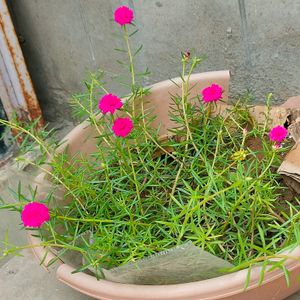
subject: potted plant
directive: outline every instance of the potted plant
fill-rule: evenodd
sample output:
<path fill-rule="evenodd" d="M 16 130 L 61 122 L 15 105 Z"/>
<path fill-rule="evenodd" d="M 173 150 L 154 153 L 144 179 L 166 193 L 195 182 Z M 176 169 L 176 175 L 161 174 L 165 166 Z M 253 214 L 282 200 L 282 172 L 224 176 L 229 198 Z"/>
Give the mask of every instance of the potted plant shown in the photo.
<path fill-rule="evenodd" d="M 99 299 L 254 299 L 282 299 L 300 287 L 297 281 L 300 254 L 298 221 L 300 204 L 296 196 L 288 193 L 277 171 L 284 154 L 292 147 L 286 128 L 280 124 L 274 124 L 270 114 L 270 97 L 268 97 L 263 122 L 258 122 L 249 107 L 246 96 L 231 104 L 227 105 L 229 72 L 225 71 L 192 74 L 203 59 L 187 51 L 181 54 L 181 73 L 179 78 L 161 82 L 145 89 L 140 82 L 149 72 L 137 73 L 134 64 L 134 58 L 141 48 L 133 52 L 130 46 L 131 28 L 134 17 L 130 8 L 123 6 L 116 10 L 114 16 L 122 31 L 126 50 L 118 49 L 127 54 L 131 82 L 129 95 L 121 97 L 106 89 L 102 72 L 95 74 L 86 82 L 87 92 L 73 97 L 75 113 L 88 119 L 74 128 L 60 144 L 44 138 L 44 132 L 36 132 L 34 123 L 29 128 L 7 121 L 0 121 L 18 131 L 23 140 L 22 148 L 28 152 L 36 145 L 40 148 L 41 154 L 35 163 L 42 171 L 35 180 L 32 195 L 14 204 L 2 204 L 1 208 L 13 209 L 21 213 L 22 224 L 27 230 L 32 249 L 43 265 L 59 262 L 58 279 L 83 293 Z M 21 246 L 2 249 L 5 255 L 21 249 Z M 199 265 L 210 272 L 198 272 Z M 219 270 L 216 265 L 226 266 Z M 150 263 L 152 272 L 147 271 Z"/>

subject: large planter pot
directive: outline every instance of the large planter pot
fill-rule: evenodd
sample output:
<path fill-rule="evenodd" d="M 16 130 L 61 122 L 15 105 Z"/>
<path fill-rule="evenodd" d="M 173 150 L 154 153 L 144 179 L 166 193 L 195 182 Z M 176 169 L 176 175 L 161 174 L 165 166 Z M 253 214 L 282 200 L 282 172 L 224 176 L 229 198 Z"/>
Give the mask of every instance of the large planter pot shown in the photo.
<path fill-rule="evenodd" d="M 300 262 L 295 260 L 286 260 L 286 266 L 291 273 L 291 282 L 290 287 L 287 287 L 284 275 L 280 270 L 276 270 L 266 273 L 263 283 L 259 285 L 259 280 L 261 269 L 260 267 L 252 268 L 250 282 L 248 289 L 244 289 L 248 270 L 243 270 L 215 278 L 196 282 L 182 284 L 168 285 L 141 285 L 123 284 L 112 282 L 105 280 L 98 280 L 94 277 L 85 273 L 80 273 L 72 274 L 74 268 L 67 264 L 61 262 L 57 270 L 57 278 L 61 281 L 84 294 L 88 295 L 97 299 L 124 300 L 140 300 L 145 299 L 149 300 L 180 299 L 184 300 L 195 299 L 214 299 L 233 300 L 237 299 L 248 300 L 254 300 L 283 299 L 292 294 L 300 288 L 300 283 L 297 279 L 297 275 L 300 274 Z M 170 94 L 180 93 L 180 79 L 175 79 L 179 86 L 177 86 L 170 81 L 165 81 L 152 85 L 150 96 L 147 96 L 150 105 L 154 107 L 154 112 L 157 116 L 154 127 L 161 123 L 160 132 L 162 135 L 167 134 L 167 130 L 172 127 L 173 123 L 168 119 L 168 112 L 170 101 Z M 96 149 L 96 139 L 94 138 L 97 134 L 88 122 L 83 122 L 71 131 L 65 138 L 65 143 L 56 151 L 60 152 L 67 149 L 70 154 L 80 153 L 84 155 L 88 155 Z M 191 75 L 191 86 L 194 86 L 191 92 L 191 97 L 195 96 L 203 88 L 215 82 L 224 88 L 224 100 L 226 101 L 228 96 L 229 82 L 229 71 L 219 71 Z M 38 259 L 45 265 L 55 256 L 44 248 L 40 247 L 33 247 L 34 252 Z M 300 257 L 300 246 L 287 254 L 294 257 Z M 42 173 L 37 178 L 38 185 L 42 186 L 47 173 Z M 29 233 L 29 239 L 32 244 L 36 245 L 41 241 Z M 46 250 L 48 254 L 45 261 Z"/>

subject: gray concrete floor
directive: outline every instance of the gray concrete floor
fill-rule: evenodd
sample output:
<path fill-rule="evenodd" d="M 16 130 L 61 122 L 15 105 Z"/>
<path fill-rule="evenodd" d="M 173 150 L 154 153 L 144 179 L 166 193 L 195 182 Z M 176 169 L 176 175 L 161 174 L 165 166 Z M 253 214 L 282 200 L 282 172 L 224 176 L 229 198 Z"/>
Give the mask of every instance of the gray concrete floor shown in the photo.
<path fill-rule="evenodd" d="M 88 300 L 92 299 L 73 290 L 67 286 L 59 282 L 55 277 L 55 266 L 51 267 L 50 272 L 48 272 L 38 264 L 29 250 L 23 250 L 21 253 L 23 257 L 16 256 L 12 257 L 8 257 L 0 261 L 0 300 Z M 15 197 L 9 191 L 10 188 L 15 188 L 20 180 L 24 188 L 34 176 L 33 170 L 27 171 L 18 171 L 13 164 L 8 164 L 0 169 L 0 196 L 7 201 L 15 201 Z M 26 245 L 25 231 L 20 231 L 20 217 L 17 213 L 0 210 L 0 241 L 3 239 L 7 230 L 10 243 L 21 245 Z M 288 300 L 300 300 L 300 291 L 294 295 L 288 298 Z M 0 242 L 0 248 L 4 246 Z"/>
<path fill-rule="evenodd" d="M 0 268 L 0 299 L 3 300 L 75 300 L 91 300 L 92 298 L 81 294 L 61 283 L 55 278 L 55 270 L 51 269 L 49 273 L 37 263 L 33 257 L 32 253 L 28 251 L 23 251 L 22 253 L 23 257 L 15 257 L 9 260 L 5 265 Z"/>

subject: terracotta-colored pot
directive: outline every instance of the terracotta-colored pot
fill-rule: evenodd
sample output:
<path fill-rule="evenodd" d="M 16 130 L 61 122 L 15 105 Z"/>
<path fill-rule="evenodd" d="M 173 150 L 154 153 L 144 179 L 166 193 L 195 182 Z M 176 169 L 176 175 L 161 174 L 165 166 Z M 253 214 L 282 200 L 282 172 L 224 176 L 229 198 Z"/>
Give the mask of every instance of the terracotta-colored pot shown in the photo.
<path fill-rule="evenodd" d="M 105 280 L 98 280 L 93 276 L 83 273 L 71 274 L 74 268 L 61 262 L 57 270 L 57 276 L 59 280 L 82 293 L 98 299 L 115 300 L 141 300 L 145 299 L 150 300 L 161 300 L 170 299 L 175 300 L 179 299 L 184 300 L 201 299 L 212 300 L 219 299 L 234 300 L 238 299 L 245 300 L 258 300 L 283 299 L 300 289 L 300 283 L 297 279 L 297 275 L 300 274 L 300 262 L 295 260 L 286 260 L 286 266 L 291 273 L 291 282 L 290 287 L 287 287 L 283 272 L 279 270 L 276 270 L 266 273 L 263 284 L 258 284 L 260 275 L 261 267 L 256 267 L 252 269 L 249 287 L 244 291 L 244 287 L 248 271 L 247 269 L 215 278 L 196 282 L 182 284 L 168 285 L 137 285 L 116 283 Z M 156 126 L 161 123 L 160 133 L 164 135 L 173 124 L 168 117 L 168 112 L 170 101 L 170 94 L 180 93 L 180 88 L 170 81 L 163 81 L 152 86 L 150 94 L 147 99 L 154 108 L 154 112 L 157 116 Z M 96 150 L 96 139 L 94 138 L 97 134 L 88 122 L 83 122 L 71 131 L 65 138 L 65 143 L 58 149 L 58 153 L 62 151 L 68 146 L 67 151 L 71 154 L 79 152 L 87 155 Z M 191 90 L 191 97 L 199 94 L 200 90 L 209 85 L 216 83 L 222 86 L 224 90 L 224 100 L 228 99 L 229 81 L 230 76 L 228 71 L 218 71 L 196 74 L 192 75 L 190 85 L 195 87 Z M 45 257 L 46 249 L 41 247 L 33 247 L 34 252 L 40 262 Z M 42 173 L 37 177 L 38 185 L 42 185 L 47 173 Z M 294 257 L 300 257 L 300 246 L 288 254 Z M 29 234 L 29 239 L 31 243 L 36 245 L 41 241 Z M 55 255 L 48 252 L 47 258 L 43 263 L 45 266 Z M 174 79 L 180 86 L 181 79 Z"/>

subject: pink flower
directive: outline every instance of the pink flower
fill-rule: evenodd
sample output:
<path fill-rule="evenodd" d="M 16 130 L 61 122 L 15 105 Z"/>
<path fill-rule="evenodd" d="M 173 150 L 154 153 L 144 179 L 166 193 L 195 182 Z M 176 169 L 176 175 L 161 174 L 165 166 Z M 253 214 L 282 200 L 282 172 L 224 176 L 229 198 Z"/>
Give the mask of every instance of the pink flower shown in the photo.
<path fill-rule="evenodd" d="M 125 137 L 132 131 L 133 127 L 133 123 L 131 119 L 129 118 L 117 118 L 114 122 L 112 129 L 116 136 L 123 137 Z"/>
<path fill-rule="evenodd" d="M 37 202 L 31 202 L 24 206 L 23 210 L 21 214 L 21 218 L 24 225 L 24 226 L 28 227 L 37 228 L 41 227 L 44 223 L 50 220 L 50 216 L 48 207 L 45 205 L 41 203 Z"/>
<path fill-rule="evenodd" d="M 103 112 L 101 113 L 105 114 L 109 112 L 112 114 L 114 114 L 116 110 L 120 109 L 123 105 L 123 104 L 120 98 L 112 94 L 105 94 L 99 101 L 98 108 Z"/>
<path fill-rule="evenodd" d="M 269 133 L 269 137 L 271 141 L 273 141 L 277 143 L 280 143 L 287 137 L 288 133 L 287 129 L 285 127 L 278 125 L 280 126 L 273 127 Z"/>
<path fill-rule="evenodd" d="M 129 7 L 125 6 L 121 6 L 116 9 L 114 13 L 114 18 L 115 22 L 121 25 L 122 26 L 126 24 L 130 24 L 132 21 L 134 17 L 133 12 Z"/>
<path fill-rule="evenodd" d="M 216 84 L 213 84 L 209 87 L 204 88 L 201 92 L 202 94 L 203 100 L 205 103 L 214 102 L 215 102 L 221 99 L 222 97 L 222 91 L 223 93 L 222 87 Z"/>

